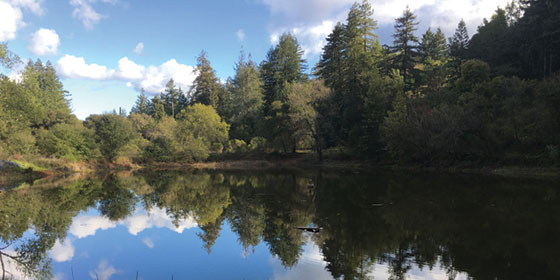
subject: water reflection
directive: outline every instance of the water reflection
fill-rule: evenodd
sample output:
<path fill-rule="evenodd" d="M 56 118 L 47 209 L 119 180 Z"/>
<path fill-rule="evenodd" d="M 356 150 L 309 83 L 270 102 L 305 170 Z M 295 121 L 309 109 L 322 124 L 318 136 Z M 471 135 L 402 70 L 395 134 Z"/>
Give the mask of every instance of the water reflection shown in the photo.
<path fill-rule="evenodd" d="M 560 246 L 560 206 L 556 182 L 525 181 L 467 176 L 444 176 L 379 172 L 363 174 L 315 171 L 295 172 L 272 171 L 262 172 L 175 171 L 131 174 L 112 174 L 100 177 L 66 179 L 54 182 L 40 182 L 39 187 L 0 192 L 0 242 L 3 279 L 33 278 L 82 279 L 133 279 L 138 272 L 143 279 L 173 278 L 320 279 L 406 279 L 560 279 L 560 262 L 556 255 Z M 296 229 L 303 226 L 321 228 L 317 234 Z"/>

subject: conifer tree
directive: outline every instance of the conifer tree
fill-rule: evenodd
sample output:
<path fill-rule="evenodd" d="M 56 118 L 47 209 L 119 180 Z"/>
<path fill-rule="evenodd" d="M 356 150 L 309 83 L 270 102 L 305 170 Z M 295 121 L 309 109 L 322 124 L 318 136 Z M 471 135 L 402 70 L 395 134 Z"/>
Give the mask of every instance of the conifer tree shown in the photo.
<path fill-rule="evenodd" d="M 131 110 L 131 113 L 140 114 L 144 114 L 148 115 L 150 114 L 150 110 L 151 102 L 147 96 L 146 97 L 144 89 L 141 89 L 141 93 L 138 97 L 134 105 Z"/>
<path fill-rule="evenodd" d="M 261 65 L 261 73 L 264 84 L 265 112 L 269 114 L 269 108 L 274 101 L 287 102 L 287 97 L 286 86 L 290 83 L 305 80 L 305 76 L 303 72 L 305 69 L 305 61 L 302 57 L 304 53 L 296 39 L 292 34 L 286 33 L 281 36 L 277 45 L 269 50 L 266 60 Z"/>
<path fill-rule="evenodd" d="M 402 16 L 396 19 L 395 28 L 394 41 L 392 51 L 396 54 L 395 59 L 395 67 L 399 69 L 405 83 L 406 87 L 405 89 L 410 90 L 414 82 L 413 78 L 414 70 L 417 60 L 417 52 L 418 38 L 413 34 L 417 29 L 418 22 L 416 20 L 416 15 L 413 14 L 407 6 Z"/>
<path fill-rule="evenodd" d="M 203 50 L 197 59 L 197 65 L 195 71 L 197 75 L 190 90 L 189 94 L 191 98 L 192 103 L 200 103 L 211 106 L 217 109 L 219 101 L 219 95 L 221 90 L 221 86 L 213 68 L 212 68 L 208 59 L 205 52 Z"/>
<path fill-rule="evenodd" d="M 247 142 L 253 137 L 259 134 L 259 128 L 263 115 L 263 92 L 262 88 L 263 84 L 258 68 L 255 63 L 251 60 L 251 56 L 246 62 L 243 52 L 235 68 L 236 73 L 230 84 L 231 100 L 231 107 L 232 113 L 230 122 L 231 124 L 231 133 L 232 138 L 244 140 Z"/>
<path fill-rule="evenodd" d="M 176 87 L 173 79 L 170 79 L 165 88 L 163 95 L 164 108 L 167 115 L 175 118 L 178 113 L 183 109 L 184 105 L 183 101 L 184 95 L 181 89 Z"/>
<path fill-rule="evenodd" d="M 450 56 L 461 59 L 466 59 L 466 52 L 468 48 L 469 41 L 469 37 L 466 25 L 463 18 L 459 23 L 457 28 L 453 36 L 449 40 L 449 46 Z"/>

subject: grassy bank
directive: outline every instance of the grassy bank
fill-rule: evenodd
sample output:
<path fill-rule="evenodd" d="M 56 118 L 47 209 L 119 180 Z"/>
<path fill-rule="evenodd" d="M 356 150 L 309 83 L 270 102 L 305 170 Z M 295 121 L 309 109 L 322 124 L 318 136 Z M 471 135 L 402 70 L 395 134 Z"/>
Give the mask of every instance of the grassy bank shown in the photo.
<path fill-rule="evenodd" d="M 382 162 L 359 160 L 343 157 L 328 157 L 320 162 L 315 155 L 310 153 L 298 153 L 296 154 L 256 154 L 234 155 L 230 154 L 211 157 L 208 161 L 200 162 L 133 162 L 125 158 L 119 158 L 114 162 L 110 163 L 100 159 L 88 161 L 71 161 L 63 159 L 38 157 L 13 159 L 9 161 L 16 163 L 18 168 L 4 168 L 0 170 L 0 186 L 13 186 L 21 182 L 32 182 L 40 178 L 67 176 L 75 174 L 91 174 L 101 172 L 109 172 L 144 169 L 159 170 L 207 169 L 239 170 L 294 169 L 320 169 L 341 171 L 348 170 L 366 172 L 373 169 L 383 169 L 408 172 L 434 172 L 456 174 L 475 174 L 496 175 L 508 177 L 541 178 L 545 177 L 552 178 L 560 177 L 560 167 L 521 166 L 482 165 L 470 163 L 465 163 L 448 166 L 434 166 L 412 165 L 390 162 Z"/>

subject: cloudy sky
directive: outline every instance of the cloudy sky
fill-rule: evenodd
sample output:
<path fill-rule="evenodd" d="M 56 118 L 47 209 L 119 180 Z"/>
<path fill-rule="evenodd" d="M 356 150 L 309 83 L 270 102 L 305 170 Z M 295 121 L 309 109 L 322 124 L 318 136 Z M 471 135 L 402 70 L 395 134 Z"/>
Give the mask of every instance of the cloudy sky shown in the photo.
<path fill-rule="evenodd" d="M 187 90 L 193 79 L 193 67 L 196 62 L 196 57 L 204 48 L 219 77 L 224 80 L 233 75 L 233 66 L 242 48 L 259 62 L 265 57 L 267 51 L 283 32 L 291 32 L 296 35 L 305 52 L 305 56 L 312 68 L 319 56 L 325 39 L 337 21 L 343 21 L 354 0 L 236 0 L 220 1 L 216 0 L 196 1 L 162 0 L 0 0 L 0 42 L 5 41 L 10 49 L 24 59 L 39 59 L 53 63 L 71 95 L 74 112 L 82 120 L 90 114 L 123 108 L 129 111 L 141 87 L 153 94 L 161 91 L 168 80 L 173 77 L 177 84 Z M 418 15 L 420 33 L 430 26 L 441 27 L 449 37 L 462 17 L 467 23 L 471 35 L 483 19 L 490 17 L 498 6 L 504 7 L 509 0 L 371 0 L 375 19 L 380 23 L 378 33 L 382 43 L 391 45 L 394 19 L 399 16 L 407 5 Z"/>

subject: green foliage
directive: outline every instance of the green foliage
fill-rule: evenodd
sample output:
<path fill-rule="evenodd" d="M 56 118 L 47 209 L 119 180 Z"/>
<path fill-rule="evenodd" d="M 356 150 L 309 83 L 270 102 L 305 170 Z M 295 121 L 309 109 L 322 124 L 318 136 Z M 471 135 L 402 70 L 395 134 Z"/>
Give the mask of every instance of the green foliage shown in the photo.
<path fill-rule="evenodd" d="M 215 143 L 219 143 L 223 144 L 227 143 L 229 126 L 226 122 L 222 121 L 215 109 L 210 106 L 199 104 L 194 104 L 186 109 L 185 111 L 181 112 L 180 117 L 181 120 L 179 130 L 190 133 L 193 137 L 201 140 L 209 147 Z"/>
<path fill-rule="evenodd" d="M 283 102 L 287 102 L 287 93 L 286 88 L 289 83 L 302 81 L 306 78 L 302 71 L 305 69 L 305 60 L 302 59 L 303 51 L 294 35 L 286 33 L 280 37 L 277 45 L 269 50 L 266 60 L 260 66 L 261 73 L 264 84 L 265 115 L 271 115 L 272 105 L 275 101 Z"/>
<path fill-rule="evenodd" d="M 266 138 L 262 137 L 253 137 L 250 141 L 248 147 L 251 151 L 260 152 L 265 152 L 267 148 L 267 142 Z"/>
<path fill-rule="evenodd" d="M 10 51 L 7 46 L 7 43 L 0 43 L 0 65 L 5 66 L 3 67 L 11 68 L 17 63 L 20 61 L 19 57 Z"/>
<path fill-rule="evenodd" d="M 142 89 L 141 93 L 138 97 L 134 105 L 131 110 L 131 113 L 138 114 L 146 114 L 146 115 L 150 114 L 151 101 L 148 98 L 145 94 L 144 89 Z"/>
<path fill-rule="evenodd" d="M 96 143 L 98 143 L 100 151 L 106 160 L 113 161 L 119 154 L 119 152 L 137 136 L 129 120 L 125 117 L 113 114 L 105 114 L 103 115 L 93 115 L 87 118 L 84 125 L 88 128 L 93 129 Z"/>
<path fill-rule="evenodd" d="M 231 106 L 229 115 L 226 119 L 231 126 L 230 132 L 230 136 L 235 139 L 241 139 L 248 142 L 254 136 L 260 134 L 262 129 L 263 109 L 263 82 L 258 68 L 252 60 L 245 61 L 244 55 L 242 54 L 239 61 L 236 66 L 236 73 L 234 78 L 231 82 L 231 87 L 227 89 L 231 95 Z"/>
<path fill-rule="evenodd" d="M 222 86 L 216 76 L 215 72 L 211 66 L 209 61 L 204 51 L 203 50 L 197 59 L 197 63 L 196 70 L 197 76 L 194 81 L 189 93 L 194 103 L 200 103 L 205 105 L 209 105 L 216 109 L 218 108 L 219 98 L 222 91 Z"/>
<path fill-rule="evenodd" d="M 395 55 L 394 58 L 394 64 L 395 68 L 399 69 L 407 90 L 410 90 L 414 82 L 415 68 L 417 61 L 417 50 L 418 38 L 413 34 L 417 29 L 418 22 L 416 20 L 416 15 L 413 14 L 407 6 L 407 7 L 402 16 L 396 19 L 394 39 L 392 50 Z"/>
<path fill-rule="evenodd" d="M 94 141 L 93 132 L 83 127 L 82 123 L 77 120 L 70 124 L 56 124 L 48 130 L 40 130 L 37 134 L 37 146 L 41 154 L 74 160 L 91 158 L 95 156 L 96 145 Z"/>

